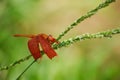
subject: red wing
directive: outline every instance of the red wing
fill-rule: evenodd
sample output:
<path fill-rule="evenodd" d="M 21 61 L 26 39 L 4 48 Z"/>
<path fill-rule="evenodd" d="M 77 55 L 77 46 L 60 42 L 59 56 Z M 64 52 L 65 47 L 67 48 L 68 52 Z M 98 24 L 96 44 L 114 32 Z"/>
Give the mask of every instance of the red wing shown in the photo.
<path fill-rule="evenodd" d="M 36 39 L 37 38 L 33 38 L 29 40 L 28 43 L 28 47 L 31 53 L 35 60 L 36 60 L 41 57 L 40 51 L 39 48 L 39 44 Z"/>
<path fill-rule="evenodd" d="M 43 50 L 51 60 L 54 56 L 57 56 L 56 52 L 54 50 L 51 46 L 51 44 L 46 40 L 48 39 L 45 39 L 42 35 L 38 35 L 37 37 L 39 42 L 40 42 L 41 46 Z"/>

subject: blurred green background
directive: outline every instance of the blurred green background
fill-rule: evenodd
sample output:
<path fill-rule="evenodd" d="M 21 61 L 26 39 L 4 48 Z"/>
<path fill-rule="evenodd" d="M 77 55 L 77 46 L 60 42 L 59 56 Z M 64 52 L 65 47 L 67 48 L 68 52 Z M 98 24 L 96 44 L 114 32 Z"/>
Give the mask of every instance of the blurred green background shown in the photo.
<path fill-rule="evenodd" d="M 30 53 L 27 47 L 27 43 L 28 39 L 26 38 L 16 38 L 12 36 L 15 34 L 36 34 L 43 33 L 50 34 L 57 38 L 60 33 L 64 31 L 67 27 L 69 25 L 78 18 L 97 6 L 105 0 L 89 0 L 91 1 L 85 0 L 0 0 L 0 66 L 8 65 L 9 64 L 26 56 L 30 54 Z M 56 50 L 57 54 L 59 55 L 52 60 L 48 59 L 46 55 L 44 55 L 40 63 L 36 63 L 22 76 L 21 80 L 120 80 L 120 35 L 115 35 L 113 38 L 109 39 L 105 38 L 101 39 L 88 40 L 80 42 L 75 43 L 72 45 Z M 120 26 L 120 0 L 118 0 L 114 3 L 110 4 L 110 6 L 100 10 L 97 14 L 86 20 L 73 29 L 63 37 L 60 41 L 80 35 L 86 33 L 93 33 L 101 31 L 118 27 L 119 24 Z M 0 80 L 15 80 L 18 76 L 33 60 L 33 58 L 30 59 L 7 70 L 0 71 Z"/>

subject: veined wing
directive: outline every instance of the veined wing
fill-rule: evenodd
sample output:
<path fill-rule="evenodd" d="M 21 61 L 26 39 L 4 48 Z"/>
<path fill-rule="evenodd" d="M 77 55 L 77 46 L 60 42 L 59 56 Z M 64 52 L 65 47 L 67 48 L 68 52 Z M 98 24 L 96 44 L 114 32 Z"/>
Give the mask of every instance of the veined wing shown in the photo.
<path fill-rule="evenodd" d="M 28 41 L 28 47 L 31 53 L 35 60 L 37 60 L 37 59 L 42 57 L 42 55 L 40 53 L 39 44 L 36 39 L 36 37 L 33 38 Z"/>
<path fill-rule="evenodd" d="M 49 41 L 42 36 L 43 35 L 38 35 L 37 38 L 40 43 L 41 46 L 43 50 L 51 60 L 54 56 L 57 56 L 56 52 L 54 50 L 51 46 L 52 45 L 48 42 Z"/>

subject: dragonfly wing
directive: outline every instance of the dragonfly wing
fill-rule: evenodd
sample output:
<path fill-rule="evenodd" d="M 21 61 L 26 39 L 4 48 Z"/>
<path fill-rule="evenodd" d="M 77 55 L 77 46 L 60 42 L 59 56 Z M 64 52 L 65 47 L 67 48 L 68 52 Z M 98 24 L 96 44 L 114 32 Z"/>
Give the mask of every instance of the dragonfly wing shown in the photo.
<path fill-rule="evenodd" d="M 54 50 L 51 46 L 52 45 L 48 42 L 49 41 L 42 36 L 43 35 L 38 35 L 37 38 L 38 36 L 38 41 L 39 41 L 41 46 L 43 50 L 50 59 L 51 59 L 55 56 L 57 56 L 56 52 Z"/>
<path fill-rule="evenodd" d="M 28 41 L 28 47 L 31 53 L 35 60 L 37 60 L 39 57 L 40 59 L 42 55 L 40 53 L 39 44 L 36 39 L 36 37 L 33 38 Z"/>

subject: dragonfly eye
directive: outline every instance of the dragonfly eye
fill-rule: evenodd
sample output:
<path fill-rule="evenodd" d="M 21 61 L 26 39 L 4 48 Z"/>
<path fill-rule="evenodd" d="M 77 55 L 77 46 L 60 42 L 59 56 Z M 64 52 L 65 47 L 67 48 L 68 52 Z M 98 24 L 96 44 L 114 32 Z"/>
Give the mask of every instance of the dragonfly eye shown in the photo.
<path fill-rule="evenodd" d="M 48 39 L 48 40 L 51 44 L 57 41 L 56 40 L 56 39 L 51 36 L 53 35 L 49 35 L 47 39 Z"/>

